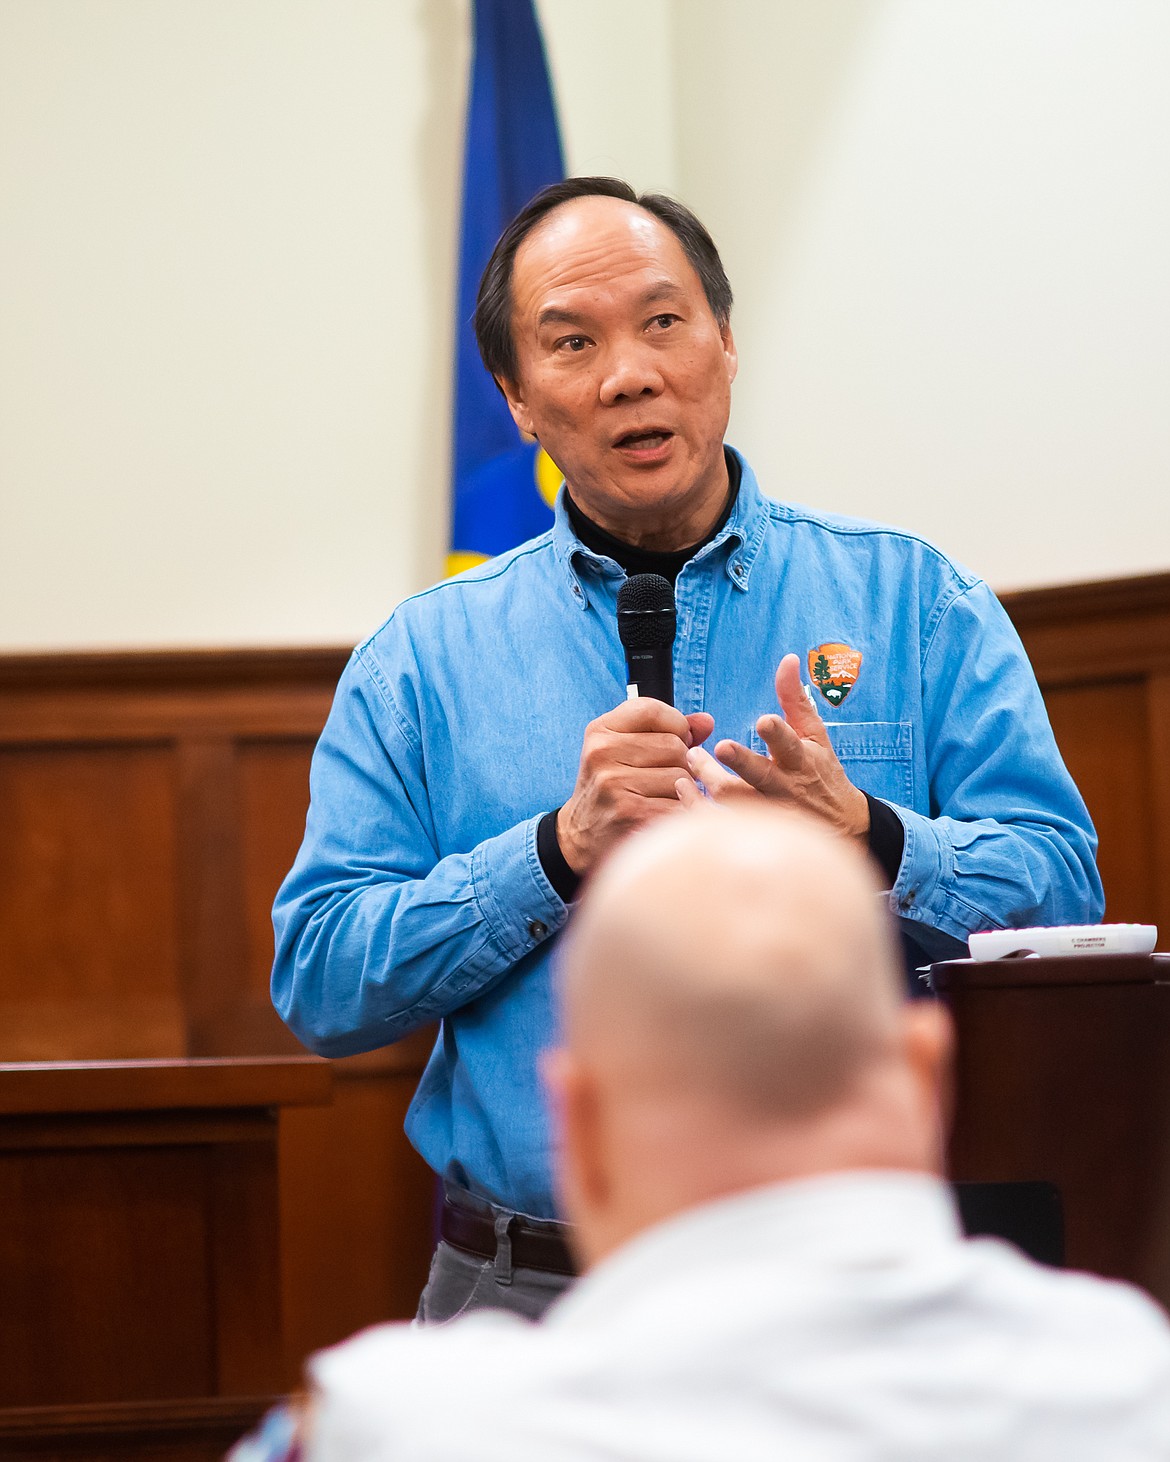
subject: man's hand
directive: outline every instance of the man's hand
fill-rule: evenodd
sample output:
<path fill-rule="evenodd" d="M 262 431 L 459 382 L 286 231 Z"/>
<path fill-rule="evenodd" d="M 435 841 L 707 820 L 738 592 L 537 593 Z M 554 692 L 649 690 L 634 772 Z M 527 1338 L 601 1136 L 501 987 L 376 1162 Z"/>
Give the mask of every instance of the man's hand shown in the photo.
<path fill-rule="evenodd" d="M 785 718 L 772 714 L 761 716 L 755 727 L 768 748 L 768 757 L 759 756 L 733 740 L 719 741 L 713 757 L 698 745 L 688 753 L 689 779 L 680 779 L 675 789 L 679 800 L 689 807 L 703 800 L 694 780 L 700 780 L 715 803 L 762 796 L 816 815 L 844 835 L 864 840 L 869 830 L 869 810 L 865 795 L 849 781 L 830 743 L 824 723 L 804 693 L 798 656 L 790 653 L 781 660 L 775 679 L 777 697 Z"/>
<path fill-rule="evenodd" d="M 584 876 L 607 850 L 623 836 L 663 813 L 679 809 L 676 783 L 683 780 L 698 795 L 688 769 L 687 751 L 711 734 L 715 722 L 707 712 L 687 715 L 650 697 L 626 701 L 589 724 L 586 729 L 575 790 L 558 814 L 555 832 L 563 855 L 574 872 Z"/>

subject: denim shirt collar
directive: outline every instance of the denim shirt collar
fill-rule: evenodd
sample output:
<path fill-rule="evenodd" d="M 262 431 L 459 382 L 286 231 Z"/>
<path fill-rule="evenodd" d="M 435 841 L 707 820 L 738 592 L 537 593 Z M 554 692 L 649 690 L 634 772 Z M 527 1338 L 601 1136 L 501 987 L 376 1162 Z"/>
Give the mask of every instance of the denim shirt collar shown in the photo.
<path fill-rule="evenodd" d="M 691 563 L 714 562 L 716 555 L 721 557 L 724 571 L 733 585 L 744 592 L 748 589 L 752 568 L 762 544 L 768 516 L 764 500 L 751 467 L 736 449 L 732 448 L 742 470 L 740 487 L 731 516 L 718 535 L 697 553 Z M 589 607 L 589 582 L 591 577 L 623 578 L 622 569 L 613 559 L 597 554 L 585 546 L 573 531 L 565 504 L 565 493 L 563 484 L 556 500 L 552 533 L 555 554 L 573 601 L 583 610 Z"/>

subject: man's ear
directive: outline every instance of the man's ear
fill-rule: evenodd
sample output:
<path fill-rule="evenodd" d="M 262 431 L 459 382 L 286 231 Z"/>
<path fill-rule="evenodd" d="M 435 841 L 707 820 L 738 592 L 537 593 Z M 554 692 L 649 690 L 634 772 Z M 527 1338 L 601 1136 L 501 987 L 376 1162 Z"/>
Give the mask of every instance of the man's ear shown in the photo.
<path fill-rule="evenodd" d="M 519 383 L 500 376 L 493 377 L 506 400 L 511 415 L 519 430 L 528 437 L 536 438 L 531 418 Z"/>
<path fill-rule="evenodd" d="M 588 1230 L 591 1218 L 607 1203 L 609 1187 L 602 1136 L 601 1108 L 595 1081 L 591 1073 L 570 1050 L 562 1047 L 544 1053 L 541 1058 L 541 1074 L 549 1099 L 555 1138 L 557 1187 L 563 1212 L 569 1222 Z"/>
<path fill-rule="evenodd" d="M 915 1080 L 924 1116 L 933 1121 L 937 1129 L 938 1160 L 941 1167 L 953 1114 L 953 1066 L 954 1032 L 950 1013 L 942 1003 L 934 1000 L 922 999 L 907 1002 L 903 1009 L 904 1048 L 908 1066 Z"/>
<path fill-rule="evenodd" d="M 727 370 L 729 383 L 733 383 L 736 377 L 738 368 L 738 355 L 730 323 L 721 327 L 720 331 Z"/>

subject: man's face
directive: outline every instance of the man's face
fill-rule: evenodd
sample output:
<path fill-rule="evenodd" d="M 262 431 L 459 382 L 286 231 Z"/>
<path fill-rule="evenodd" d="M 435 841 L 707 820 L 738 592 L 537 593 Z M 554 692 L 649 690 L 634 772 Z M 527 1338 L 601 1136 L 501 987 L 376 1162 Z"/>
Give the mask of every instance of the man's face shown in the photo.
<path fill-rule="evenodd" d="M 538 439 L 564 474 L 576 501 L 588 516 L 626 541 L 656 548 L 684 547 L 702 537 L 718 515 L 728 488 L 722 448 L 737 361 L 731 333 L 717 324 L 698 276 L 671 230 L 644 209 L 611 197 L 585 197 L 556 208 L 521 245 L 514 260 L 512 326 L 518 365 L 517 380 L 501 382 L 517 426 Z"/>

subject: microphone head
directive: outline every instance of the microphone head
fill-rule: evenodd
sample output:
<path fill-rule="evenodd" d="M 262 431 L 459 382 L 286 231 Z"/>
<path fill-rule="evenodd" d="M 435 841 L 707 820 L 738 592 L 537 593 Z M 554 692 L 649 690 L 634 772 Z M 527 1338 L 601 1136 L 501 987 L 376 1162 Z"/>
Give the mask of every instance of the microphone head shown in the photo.
<path fill-rule="evenodd" d="M 674 644 L 677 623 L 674 588 L 668 579 L 656 574 L 637 574 L 627 578 L 617 594 L 617 612 L 619 639 L 627 653 L 651 650 Z"/>

